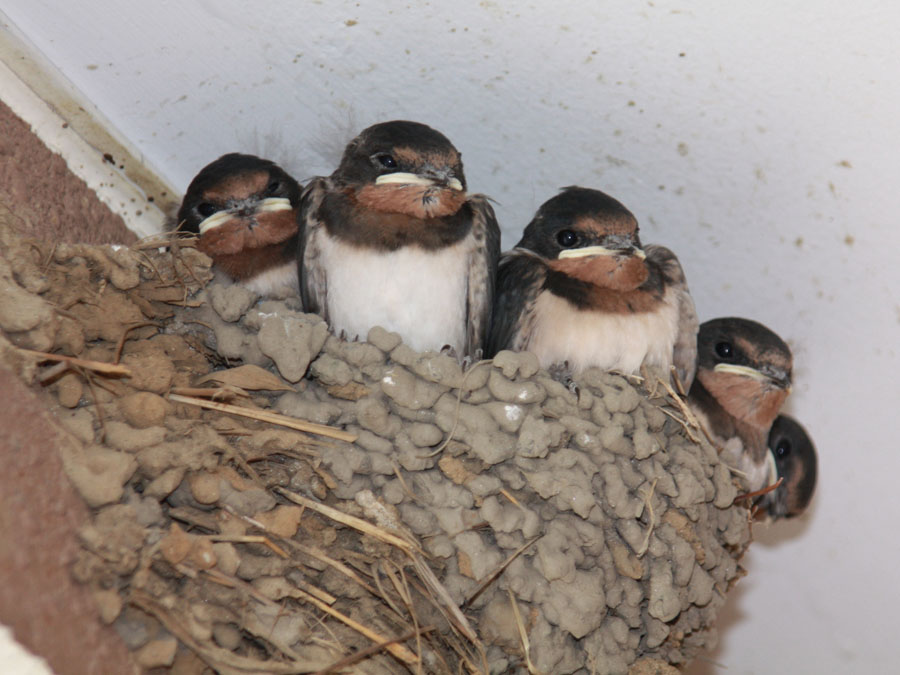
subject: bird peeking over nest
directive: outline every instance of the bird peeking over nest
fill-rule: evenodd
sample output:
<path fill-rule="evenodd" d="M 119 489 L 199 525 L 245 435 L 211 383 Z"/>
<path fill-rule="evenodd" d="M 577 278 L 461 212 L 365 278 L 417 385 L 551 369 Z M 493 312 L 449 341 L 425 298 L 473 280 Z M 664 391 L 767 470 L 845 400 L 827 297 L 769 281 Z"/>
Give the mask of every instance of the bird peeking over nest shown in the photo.
<path fill-rule="evenodd" d="M 777 334 L 757 322 L 740 318 L 719 318 L 702 323 L 698 335 L 698 360 L 696 377 L 688 395 L 688 403 L 715 443 L 720 448 L 723 459 L 746 476 L 751 492 L 776 483 L 777 471 L 773 456 L 769 453 L 768 442 L 771 427 L 791 389 L 792 355 L 789 347 Z"/>
<path fill-rule="evenodd" d="M 222 156 L 202 169 L 190 183 L 178 213 L 178 231 L 198 234 L 198 249 L 210 256 L 216 269 L 232 280 L 260 294 L 281 296 L 299 293 L 295 255 L 298 243 L 298 213 L 301 191 L 298 182 L 272 161 L 245 154 L 231 153 Z"/>
<path fill-rule="evenodd" d="M 374 325 L 399 333 L 407 345 L 418 351 L 449 349 L 459 357 L 481 358 L 491 317 L 500 234 L 494 211 L 485 196 L 468 194 L 460 153 L 444 135 L 426 125 L 409 121 L 391 121 L 370 126 L 348 144 L 337 170 L 329 177 L 315 178 L 304 192 L 301 210 L 301 237 L 298 259 L 301 293 L 305 311 L 322 314 L 335 334 L 351 339 L 364 338 Z"/>
<path fill-rule="evenodd" d="M 684 387 L 689 388 L 695 370 L 697 316 L 681 266 L 672 251 L 662 246 L 641 246 L 636 218 L 621 203 L 601 191 L 579 187 L 567 187 L 540 207 L 515 248 L 502 256 L 498 272 L 497 293 L 488 356 L 504 349 L 534 352 L 545 369 L 565 365 L 573 375 L 590 366 L 634 375 L 644 366 L 668 371 L 673 364 Z"/>
<path fill-rule="evenodd" d="M 778 487 L 763 496 L 758 503 L 759 510 L 773 520 L 796 517 L 804 513 L 813 497 L 817 480 L 817 454 L 811 439 L 803 427 L 794 419 L 785 415 L 780 415 L 774 420 L 769 433 L 767 446 L 775 469 L 776 479 L 783 481 Z"/>

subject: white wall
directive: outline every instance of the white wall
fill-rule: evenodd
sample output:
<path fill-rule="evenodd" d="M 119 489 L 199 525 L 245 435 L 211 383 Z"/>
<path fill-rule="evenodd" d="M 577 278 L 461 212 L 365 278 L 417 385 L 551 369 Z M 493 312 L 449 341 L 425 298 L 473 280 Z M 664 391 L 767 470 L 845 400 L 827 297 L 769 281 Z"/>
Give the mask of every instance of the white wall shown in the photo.
<path fill-rule="evenodd" d="M 577 184 L 601 188 L 622 200 L 640 218 L 644 241 L 668 244 L 682 259 L 702 319 L 738 314 L 765 322 L 795 348 L 795 390 L 788 406 L 817 440 L 821 466 L 819 493 L 808 517 L 763 531 L 745 562 L 751 573 L 734 597 L 722 648 L 710 656 L 733 673 L 887 672 L 895 662 L 898 548 L 893 518 L 900 510 L 900 454 L 893 425 L 900 411 L 900 314 L 898 150 L 900 146 L 900 4 L 870 0 L 758 0 L 752 3 L 609 0 L 602 2 L 394 2 L 205 0 L 54 2 L 46 0 L 5 0 L 4 12 L 119 128 L 161 172 L 182 189 L 200 167 L 226 150 L 257 150 L 285 162 L 302 178 L 331 170 L 345 140 L 373 121 L 402 117 L 426 122 L 445 132 L 463 153 L 470 188 L 493 195 L 509 248 L 536 208 L 562 185 Z M 691 672 L 713 672 L 701 664 Z"/>

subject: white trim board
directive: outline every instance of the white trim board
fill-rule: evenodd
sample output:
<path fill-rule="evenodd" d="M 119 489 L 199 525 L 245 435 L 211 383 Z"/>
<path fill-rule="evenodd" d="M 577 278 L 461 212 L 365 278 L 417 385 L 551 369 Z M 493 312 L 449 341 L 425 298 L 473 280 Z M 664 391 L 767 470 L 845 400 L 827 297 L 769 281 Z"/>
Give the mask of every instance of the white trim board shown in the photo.
<path fill-rule="evenodd" d="M 12 630 L 7 626 L 0 623 L 0 661 L 6 670 L 3 672 L 15 673 L 19 675 L 55 675 L 44 658 L 35 655 L 15 639 Z"/>
<path fill-rule="evenodd" d="M 84 98 L 80 91 L 27 40 L 1 11 L 0 13 L 0 98 L 22 119 L 31 126 L 32 130 L 49 149 L 63 157 L 70 171 L 84 181 L 110 210 L 120 216 L 128 228 L 140 238 L 158 233 L 165 228 L 168 214 L 173 213 L 182 196 L 122 138 L 97 108 Z"/>

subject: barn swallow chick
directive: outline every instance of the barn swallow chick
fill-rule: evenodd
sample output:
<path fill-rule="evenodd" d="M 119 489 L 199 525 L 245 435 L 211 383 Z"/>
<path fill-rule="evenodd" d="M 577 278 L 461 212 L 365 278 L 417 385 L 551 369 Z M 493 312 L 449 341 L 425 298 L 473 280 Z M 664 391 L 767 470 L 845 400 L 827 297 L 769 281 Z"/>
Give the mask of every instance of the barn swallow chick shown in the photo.
<path fill-rule="evenodd" d="M 782 479 L 782 484 L 772 491 L 763 496 L 758 504 L 759 510 L 773 520 L 795 517 L 803 513 L 813 498 L 817 477 L 817 454 L 811 439 L 801 425 L 792 418 L 784 415 L 779 415 L 773 423 L 768 436 L 768 447 L 770 461 L 774 464 L 776 479 Z"/>
<path fill-rule="evenodd" d="M 573 374 L 591 366 L 633 375 L 644 365 L 668 371 L 673 364 L 684 387 L 690 387 L 695 367 L 697 322 L 695 309 L 680 264 L 672 251 L 660 246 L 641 246 L 636 218 L 618 201 L 598 190 L 569 186 L 541 206 L 515 248 L 502 256 L 498 273 L 497 296 L 488 352 L 490 356 L 503 349 L 534 352 L 545 369 L 566 364 Z"/>
<path fill-rule="evenodd" d="M 300 188 L 297 182 L 273 162 L 251 155 L 231 153 L 223 156 L 203 168 L 191 182 L 178 213 L 179 230 L 199 235 L 198 248 L 212 258 L 215 267 L 231 279 L 262 295 L 298 293 L 296 254 L 298 242 L 297 212 L 300 201 Z"/>
<path fill-rule="evenodd" d="M 687 401 L 712 440 L 719 446 L 723 460 L 747 477 L 750 492 L 775 483 L 777 468 L 769 454 L 767 445 L 770 429 L 791 387 L 792 356 L 789 347 L 778 335 L 759 323 L 742 318 L 720 318 L 705 322 L 699 327 L 697 373 Z"/>
<path fill-rule="evenodd" d="M 374 325 L 399 333 L 407 345 L 418 351 L 452 348 L 458 356 L 478 357 L 483 349 L 490 321 L 500 235 L 494 212 L 484 195 L 468 195 L 460 154 L 445 136 L 424 124 L 407 121 L 391 121 L 370 126 L 348 145 L 337 170 L 328 178 L 316 178 L 304 192 L 301 210 L 302 234 L 298 258 L 304 310 L 319 313 L 328 321 L 334 333 L 352 339 L 365 336 Z"/>

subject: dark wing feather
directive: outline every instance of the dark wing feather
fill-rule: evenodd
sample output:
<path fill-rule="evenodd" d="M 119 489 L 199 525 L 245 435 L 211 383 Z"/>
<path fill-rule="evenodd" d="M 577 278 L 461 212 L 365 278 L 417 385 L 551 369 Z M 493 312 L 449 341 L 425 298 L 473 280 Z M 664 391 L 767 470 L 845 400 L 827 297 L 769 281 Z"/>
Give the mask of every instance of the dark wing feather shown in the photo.
<path fill-rule="evenodd" d="M 473 249 L 469 259 L 467 287 L 467 318 L 465 354 L 479 360 L 484 352 L 490 328 L 495 292 L 495 287 L 500 245 L 500 229 L 493 209 L 484 195 L 473 195 L 467 200 L 473 211 L 473 220 L 471 234 L 473 238 Z"/>
<path fill-rule="evenodd" d="M 541 290 L 545 276 L 544 265 L 537 255 L 517 248 L 502 255 L 498 267 L 496 292 L 491 329 L 485 356 L 491 358 L 498 352 L 507 349 L 517 351 L 524 350 L 531 324 L 530 315 L 534 302 Z"/>
<path fill-rule="evenodd" d="M 328 321 L 326 297 L 327 289 L 326 272 L 320 261 L 318 241 L 326 234 L 321 211 L 322 200 L 331 187 L 331 179 L 318 177 L 314 179 L 304 190 L 301 196 L 299 219 L 300 232 L 297 257 L 301 298 L 305 312 L 321 314 Z"/>
<path fill-rule="evenodd" d="M 649 245 L 644 248 L 648 260 L 656 263 L 662 271 L 667 286 L 675 293 L 677 298 L 679 319 L 678 332 L 674 347 L 673 362 L 685 391 L 689 391 L 695 375 L 697 363 L 697 336 L 699 325 L 696 309 L 689 290 L 683 270 L 675 254 L 665 246 Z"/>

